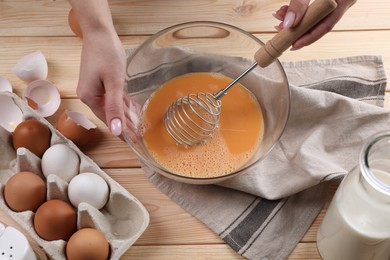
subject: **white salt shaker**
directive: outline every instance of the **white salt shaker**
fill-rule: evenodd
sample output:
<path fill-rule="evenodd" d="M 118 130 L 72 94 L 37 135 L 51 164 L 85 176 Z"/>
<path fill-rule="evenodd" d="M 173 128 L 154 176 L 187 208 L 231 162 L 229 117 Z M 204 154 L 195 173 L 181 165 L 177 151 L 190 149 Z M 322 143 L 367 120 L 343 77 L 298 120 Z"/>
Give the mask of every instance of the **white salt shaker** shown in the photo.
<path fill-rule="evenodd" d="M 337 190 L 317 233 L 317 247 L 321 256 L 325 260 L 369 260 L 390 260 L 390 131 L 377 134 L 370 138 L 363 147 L 359 159 L 359 163 L 343 180 Z"/>

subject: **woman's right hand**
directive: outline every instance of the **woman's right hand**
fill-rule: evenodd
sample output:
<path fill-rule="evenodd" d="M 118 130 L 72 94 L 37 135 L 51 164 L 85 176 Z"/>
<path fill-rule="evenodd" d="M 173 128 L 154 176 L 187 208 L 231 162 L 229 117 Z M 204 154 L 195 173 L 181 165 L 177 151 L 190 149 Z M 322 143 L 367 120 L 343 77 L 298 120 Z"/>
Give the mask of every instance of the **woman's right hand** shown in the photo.
<path fill-rule="evenodd" d="M 322 37 L 333 29 L 333 28 L 351 6 L 356 3 L 357 0 L 336 0 L 338 5 L 334 11 L 333 11 L 327 16 L 311 30 L 295 42 L 292 46 L 292 50 L 296 50 L 309 45 L 313 43 Z M 290 28 L 297 26 L 301 20 L 305 13 L 309 5 L 310 0 L 291 0 L 289 5 L 284 5 L 272 15 L 276 18 L 281 21 L 279 25 L 275 27 L 278 31 L 284 28 Z"/>

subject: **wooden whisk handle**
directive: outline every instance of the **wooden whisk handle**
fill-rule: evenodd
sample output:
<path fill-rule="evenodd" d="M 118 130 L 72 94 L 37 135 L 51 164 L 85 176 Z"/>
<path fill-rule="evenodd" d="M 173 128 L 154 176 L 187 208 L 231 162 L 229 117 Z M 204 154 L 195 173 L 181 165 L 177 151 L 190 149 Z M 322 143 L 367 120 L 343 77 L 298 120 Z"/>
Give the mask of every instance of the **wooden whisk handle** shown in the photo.
<path fill-rule="evenodd" d="M 256 52 L 254 57 L 259 66 L 264 68 L 268 66 L 280 56 L 281 56 L 284 51 L 291 47 L 293 43 L 312 28 L 325 17 L 337 7 L 337 3 L 333 0 L 315 0 L 308 8 L 304 16 L 300 22 L 296 27 L 292 28 L 287 28 L 283 29 L 279 32 L 270 40 L 262 47 Z"/>

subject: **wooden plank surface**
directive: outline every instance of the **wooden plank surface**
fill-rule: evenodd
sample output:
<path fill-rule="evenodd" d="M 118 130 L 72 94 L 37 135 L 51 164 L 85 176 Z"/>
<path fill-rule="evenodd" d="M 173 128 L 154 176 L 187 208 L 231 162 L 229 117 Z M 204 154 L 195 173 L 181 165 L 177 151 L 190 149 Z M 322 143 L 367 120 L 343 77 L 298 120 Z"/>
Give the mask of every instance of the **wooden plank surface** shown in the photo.
<path fill-rule="evenodd" d="M 149 227 L 136 243 L 124 254 L 123 259 L 243 259 L 203 224 L 182 209 L 154 187 L 142 173 L 138 159 L 129 147 L 118 138 L 111 136 L 105 127 L 81 101 L 77 99 L 76 92 L 82 40 L 74 36 L 67 23 L 67 15 L 71 6 L 64 0 L 55 1 L 39 0 L 0 0 L 0 75 L 9 78 L 16 94 L 21 95 L 27 84 L 13 75 L 12 68 L 20 57 L 36 50 L 42 50 L 49 63 L 49 79 L 57 86 L 61 93 L 62 101 L 59 111 L 48 119 L 51 123 L 55 124 L 60 113 L 65 109 L 83 112 L 98 125 L 98 131 L 83 151 L 113 178 L 141 201 L 150 213 L 151 219 Z M 213 1 L 205 0 L 184 1 L 174 0 L 109 0 L 116 28 L 125 48 L 135 48 L 152 34 L 168 26 L 178 23 L 197 20 L 212 20 L 232 24 L 255 34 L 259 39 L 266 41 L 274 35 L 274 26 L 279 23 L 270 15 L 288 0 L 261 0 L 255 1 L 217 0 Z M 280 61 L 292 61 L 334 58 L 361 55 L 378 55 L 383 58 L 386 74 L 390 76 L 390 0 L 359 0 L 330 33 L 311 46 L 298 51 L 284 53 Z M 326 204 L 325 206 L 288 259 L 320 259 L 316 247 L 316 233 L 327 208 Z M 0 213 L 0 220 L 12 224 L 12 220 Z M 337 186 L 335 184 L 329 194 L 328 204 Z M 386 96 L 385 107 L 390 108 L 390 99 Z"/>
<path fill-rule="evenodd" d="M 151 34 L 177 23 L 199 20 L 210 20 L 228 23 L 242 28 L 253 33 L 258 32 L 272 32 L 277 23 L 271 14 L 281 6 L 289 2 L 285 0 L 265 0 L 255 1 L 217 0 L 213 1 L 207 0 L 188 1 L 172 0 L 110 0 L 110 5 L 117 30 L 120 35 L 140 35 Z M 63 0 L 54 1 L 2 0 L 0 4 L 0 35 L 7 36 L 74 36 L 67 25 L 67 16 L 70 6 L 68 2 Z M 335 30 L 373 30 L 389 29 L 389 24 L 390 2 L 383 0 L 359 0 L 357 4 L 351 8 L 349 12 L 335 28 Z"/>

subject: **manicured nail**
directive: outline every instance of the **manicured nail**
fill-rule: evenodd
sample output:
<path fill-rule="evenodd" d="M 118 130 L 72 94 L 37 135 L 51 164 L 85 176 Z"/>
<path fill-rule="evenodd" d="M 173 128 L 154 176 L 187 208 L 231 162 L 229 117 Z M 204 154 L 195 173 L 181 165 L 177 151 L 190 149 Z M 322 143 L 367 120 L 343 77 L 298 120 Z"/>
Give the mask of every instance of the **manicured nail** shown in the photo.
<path fill-rule="evenodd" d="M 281 21 L 284 19 L 279 15 L 276 13 L 272 13 L 272 16 L 277 19 Z"/>
<path fill-rule="evenodd" d="M 119 136 L 121 134 L 122 130 L 122 124 L 120 119 L 116 118 L 114 118 L 113 120 L 112 118 L 110 125 L 111 133 L 115 136 Z"/>
<path fill-rule="evenodd" d="M 293 47 L 289 49 L 291 50 L 289 51 L 295 51 L 301 49 L 302 47 L 299 48 Z"/>
<path fill-rule="evenodd" d="M 293 24 L 295 20 L 296 16 L 295 13 L 291 12 L 288 12 L 285 17 L 284 21 L 283 22 L 283 27 L 286 28 L 290 28 Z"/>

